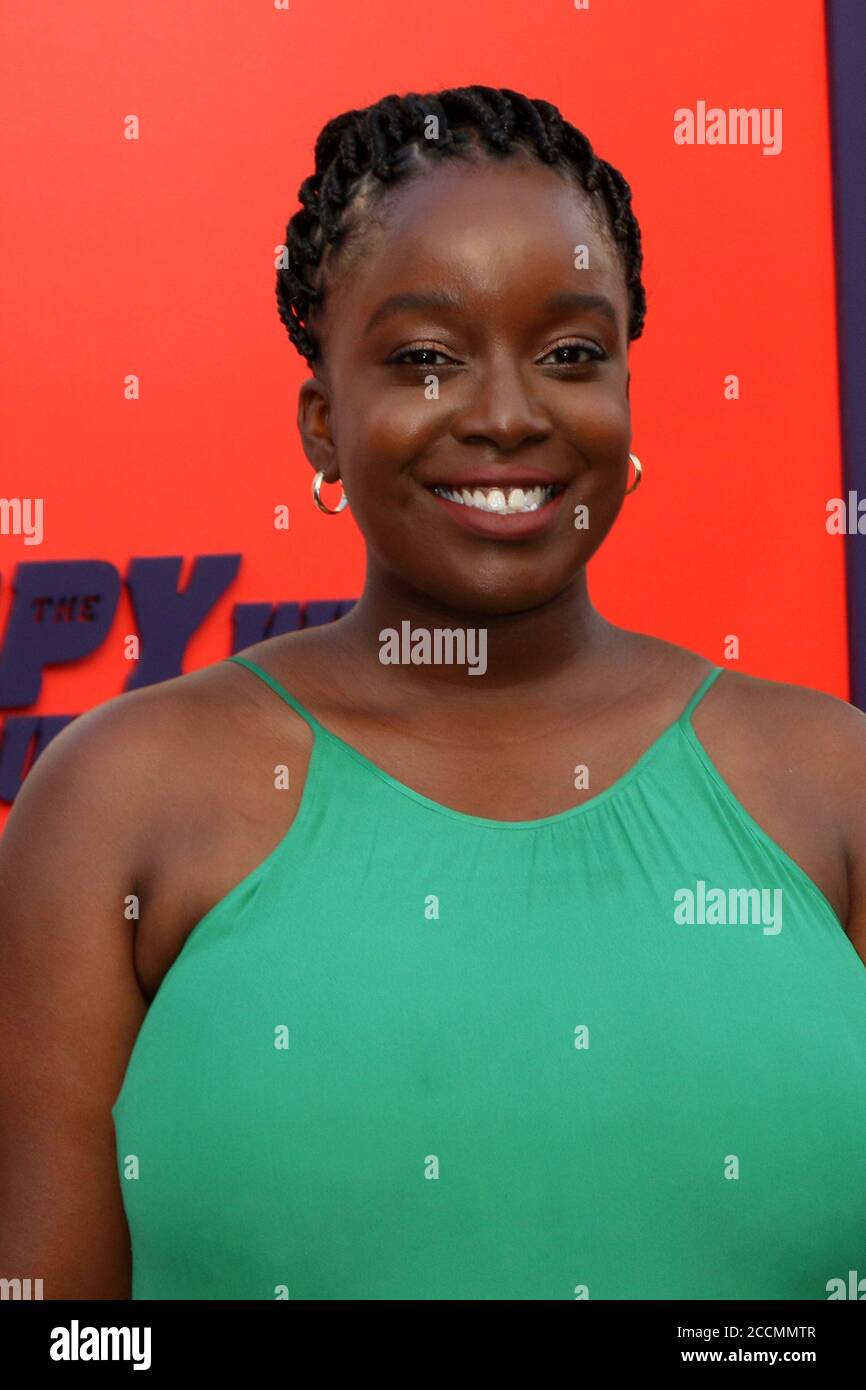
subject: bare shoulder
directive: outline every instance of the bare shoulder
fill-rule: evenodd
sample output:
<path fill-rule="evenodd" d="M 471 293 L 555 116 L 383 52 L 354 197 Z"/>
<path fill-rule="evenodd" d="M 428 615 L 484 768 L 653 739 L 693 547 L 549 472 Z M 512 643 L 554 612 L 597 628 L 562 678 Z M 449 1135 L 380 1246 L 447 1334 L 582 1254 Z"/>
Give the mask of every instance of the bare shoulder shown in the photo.
<path fill-rule="evenodd" d="M 846 700 L 812 688 L 749 676 L 726 668 L 693 716 L 694 729 L 742 800 L 822 887 L 834 906 L 856 950 L 866 964 L 866 714 Z"/>
<path fill-rule="evenodd" d="M 141 815 L 151 799 L 157 804 L 181 750 L 191 748 L 207 727 L 201 716 L 206 712 L 227 718 L 232 705 L 217 698 L 217 681 L 201 671 L 108 698 L 71 721 L 47 746 L 28 773 L 14 804 L 9 827 L 31 801 L 53 798 L 73 799 L 77 812 L 102 810 L 119 829 L 117 818 L 127 809 L 131 817 Z"/>
<path fill-rule="evenodd" d="M 303 704 L 315 708 L 319 712 L 346 712 L 345 683 L 347 655 L 345 645 L 340 642 L 338 621 L 264 640 L 241 650 L 236 655 L 250 660 L 273 677 Z M 246 685 L 251 689 L 251 697 L 260 704 L 275 705 L 273 694 L 259 680 L 246 678 Z M 355 673 L 357 683 L 362 683 L 365 677 L 362 670 Z"/>
<path fill-rule="evenodd" d="M 244 680 L 239 667 L 223 661 L 194 672 L 111 697 L 75 718 L 50 741 L 25 776 L 0 840 L 0 861 L 14 870 L 28 845 L 51 841 L 68 829 L 82 841 L 98 842 L 105 871 L 121 868 L 128 881 L 140 886 L 158 871 L 160 857 L 179 819 L 194 814 L 198 821 L 206 817 L 211 793 L 225 792 L 234 772 L 256 747 L 256 736 L 267 723 L 267 710 L 259 707 L 253 679 Z"/>
<path fill-rule="evenodd" d="M 242 671 L 237 664 L 224 658 L 198 670 L 108 698 L 66 725 L 41 754 L 24 784 L 39 771 L 39 781 L 55 780 L 65 770 L 93 785 L 105 780 L 108 793 L 115 785 L 126 802 L 137 790 L 145 803 L 149 791 L 166 792 L 165 779 L 180 762 L 187 772 L 193 763 L 206 771 L 211 748 L 219 748 L 224 767 L 235 749 L 248 751 L 250 738 L 263 726 L 260 715 L 251 723 L 253 712 L 286 710 L 260 682 Z M 245 649 L 243 653 L 274 673 L 274 638 Z M 303 683 L 304 661 L 293 658 L 290 668 Z M 280 644 L 280 664 L 284 670 L 287 649 L 291 655 L 297 649 Z M 129 776 L 117 784 L 117 773 L 125 770 Z M 175 780 L 181 785 L 188 779 L 182 775 Z M 293 721 L 286 722 L 290 730 L 296 727 Z"/>
<path fill-rule="evenodd" d="M 112 902 L 132 893 L 141 905 L 128 959 L 144 999 L 149 1002 L 193 925 L 272 849 L 296 813 L 304 783 L 311 741 L 309 726 L 255 676 L 236 662 L 221 660 L 196 671 L 112 697 L 73 720 L 49 743 L 24 780 L 0 843 L 0 900 L 6 886 L 22 880 L 48 886 L 69 918 L 68 897 L 84 901 L 93 892 Z M 276 664 L 269 642 L 247 650 L 278 678 L 286 669 L 285 656 Z M 108 915 L 101 925 L 91 913 L 87 928 L 91 942 L 117 936 Z M 291 767 L 291 786 L 278 798 L 273 795 L 275 764 Z M 88 865 L 86 880 L 70 879 L 70 861 Z M 303 686 L 298 662 L 289 680 Z"/>
<path fill-rule="evenodd" d="M 811 687 L 757 677 L 723 665 L 723 672 L 699 704 L 693 720 L 696 730 L 729 748 L 732 757 L 738 747 L 749 762 L 783 770 L 786 776 L 796 775 L 825 787 L 827 794 L 835 798 L 841 812 L 850 794 L 859 791 L 866 766 L 866 713 L 846 700 Z M 675 668 L 679 667 L 696 688 L 711 668 L 695 651 L 651 638 L 655 647 L 665 648 Z"/>
<path fill-rule="evenodd" d="M 774 692 L 764 696 L 765 712 L 760 723 L 770 740 L 774 712 L 778 719 L 777 740 L 789 750 L 789 761 L 813 776 L 812 786 L 838 830 L 846 864 L 849 905 L 847 928 L 853 943 L 866 964 L 866 713 L 846 700 L 806 688 L 773 684 Z"/>
<path fill-rule="evenodd" d="M 866 770 L 866 713 L 842 698 L 809 687 L 761 678 L 727 668 L 697 710 L 694 727 L 712 737 L 726 728 L 750 759 L 777 767 L 784 778 L 807 782 L 821 793 L 828 807 L 833 807 L 842 826 L 861 798 Z"/>
<path fill-rule="evenodd" d="M 102 826 L 113 831 L 107 843 L 118 848 L 128 819 L 130 823 L 145 803 L 147 789 L 159 777 L 153 754 L 162 741 L 170 738 L 177 724 L 176 702 L 167 699 L 156 687 L 113 696 L 73 719 L 46 746 L 27 773 L 14 802 L 2 840 L 7 850 L 26 834 L 46 831 L 55 822 L 73 822 L 85 836 Z"/>

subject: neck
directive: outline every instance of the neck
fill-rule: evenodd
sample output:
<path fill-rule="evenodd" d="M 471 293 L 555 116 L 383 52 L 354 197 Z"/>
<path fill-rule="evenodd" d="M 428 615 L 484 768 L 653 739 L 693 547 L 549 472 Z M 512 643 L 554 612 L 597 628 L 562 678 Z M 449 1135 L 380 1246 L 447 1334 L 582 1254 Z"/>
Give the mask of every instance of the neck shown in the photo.
<path fill-rule="evenodd" d="M 339 630 L 342 652 L 355 668 L 355 678 L 381 687 L 383 676 L 394 696 L 423 697 L 441 695 L 451 704 L 465 696 L 475 698 L 483 690 L 486 704 L 497 689 L 510 697 L 517 689 L 542 696 L 568 686 L 575 695 L 584 684 L 588 698 L 598 671 L 598 658 L 609 653 L 613 639 L 622 631 L 607 622 L 591 604 L 584 570 L 580 571 L 569 586 L 549 602 L 520 613 L 494 614 L 457 609 L 369 569 L 363 593 L 351 611 L 333 626 Z M 441 656 L 449 649 L 456 654 L 451 662 Z M 405 659 L 413 648 L 416 662 Z M 455 659 L 462 645 L 463 663 Z M 460 642 L 448 638 L 448 633 L 459 635 Z"/>

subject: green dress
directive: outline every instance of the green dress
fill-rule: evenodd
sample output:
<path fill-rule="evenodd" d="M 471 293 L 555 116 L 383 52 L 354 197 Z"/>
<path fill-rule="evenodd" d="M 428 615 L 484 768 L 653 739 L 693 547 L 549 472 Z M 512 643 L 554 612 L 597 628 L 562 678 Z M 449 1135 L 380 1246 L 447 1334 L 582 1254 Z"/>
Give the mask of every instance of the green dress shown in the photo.
<path fill-rule="evenodd" d="M 504 822 L 452 811 L 401 783 L 323 726 L 271 676 L 247 658 L 232 657 L 268 684 L 314 731 L 313 747 L 298 815 L 277 847 L 196 924 L 161 984 L 134 1045 L 113 1113 L 120 1179 L 132 1244 L 134 1299 L 466 1300 L 827 1299 L 835 1281 L 866 1269 L 866 968 L 823 892 L 740 805 L 695 735 L 691 711 L 722 670 L 714 667 L 678 718 L 613 786 L 570 810 L 532 821 Z"/>

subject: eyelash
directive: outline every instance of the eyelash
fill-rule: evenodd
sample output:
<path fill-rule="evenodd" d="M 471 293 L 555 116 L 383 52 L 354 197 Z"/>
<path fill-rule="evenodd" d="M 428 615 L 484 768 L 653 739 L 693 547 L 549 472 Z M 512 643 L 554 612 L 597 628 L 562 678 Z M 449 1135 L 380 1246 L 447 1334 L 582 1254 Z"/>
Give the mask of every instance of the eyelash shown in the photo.
<path fill-rule="evenodd" d="M 425 344 L 404 349 L 393 357 L 389 359 L 387 365 L 397 365 L 421 368 L 429 370 L 433 369 L 433 364 L 406 362 L 404 358 L 414 353 L 426 352 L 434 355 L 449 356 L 444 351 L 432 345 Z M 576 350 L 591 353 L 589 361 L 602 361 L 607 359 L 607 353 L 596 345 L 583 341 L 575 341 L 556 345 L 550 352 L 570 350 Z M 589 364 L 585 362 L 561 362 L 553 365 L 563 367 L 585 366 Z"/>

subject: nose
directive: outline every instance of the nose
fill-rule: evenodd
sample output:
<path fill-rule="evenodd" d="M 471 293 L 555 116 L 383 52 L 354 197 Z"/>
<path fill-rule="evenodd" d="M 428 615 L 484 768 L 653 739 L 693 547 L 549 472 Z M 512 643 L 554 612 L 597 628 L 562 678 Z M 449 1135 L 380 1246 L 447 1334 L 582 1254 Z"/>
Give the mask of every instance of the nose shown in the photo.
<path fill-rule="evenodd" d="M 508 354 L 502 354 L 482 367 L 472 378 L 467 397 L 452 426 L 454 435 L 462 442 L 493 442 L 501 452 L 511 452 L 530 442 L 541 441 L 549 437 L 552 423 L 538 398 L 531 376 L 531 367 L 524 368 Z"/>

